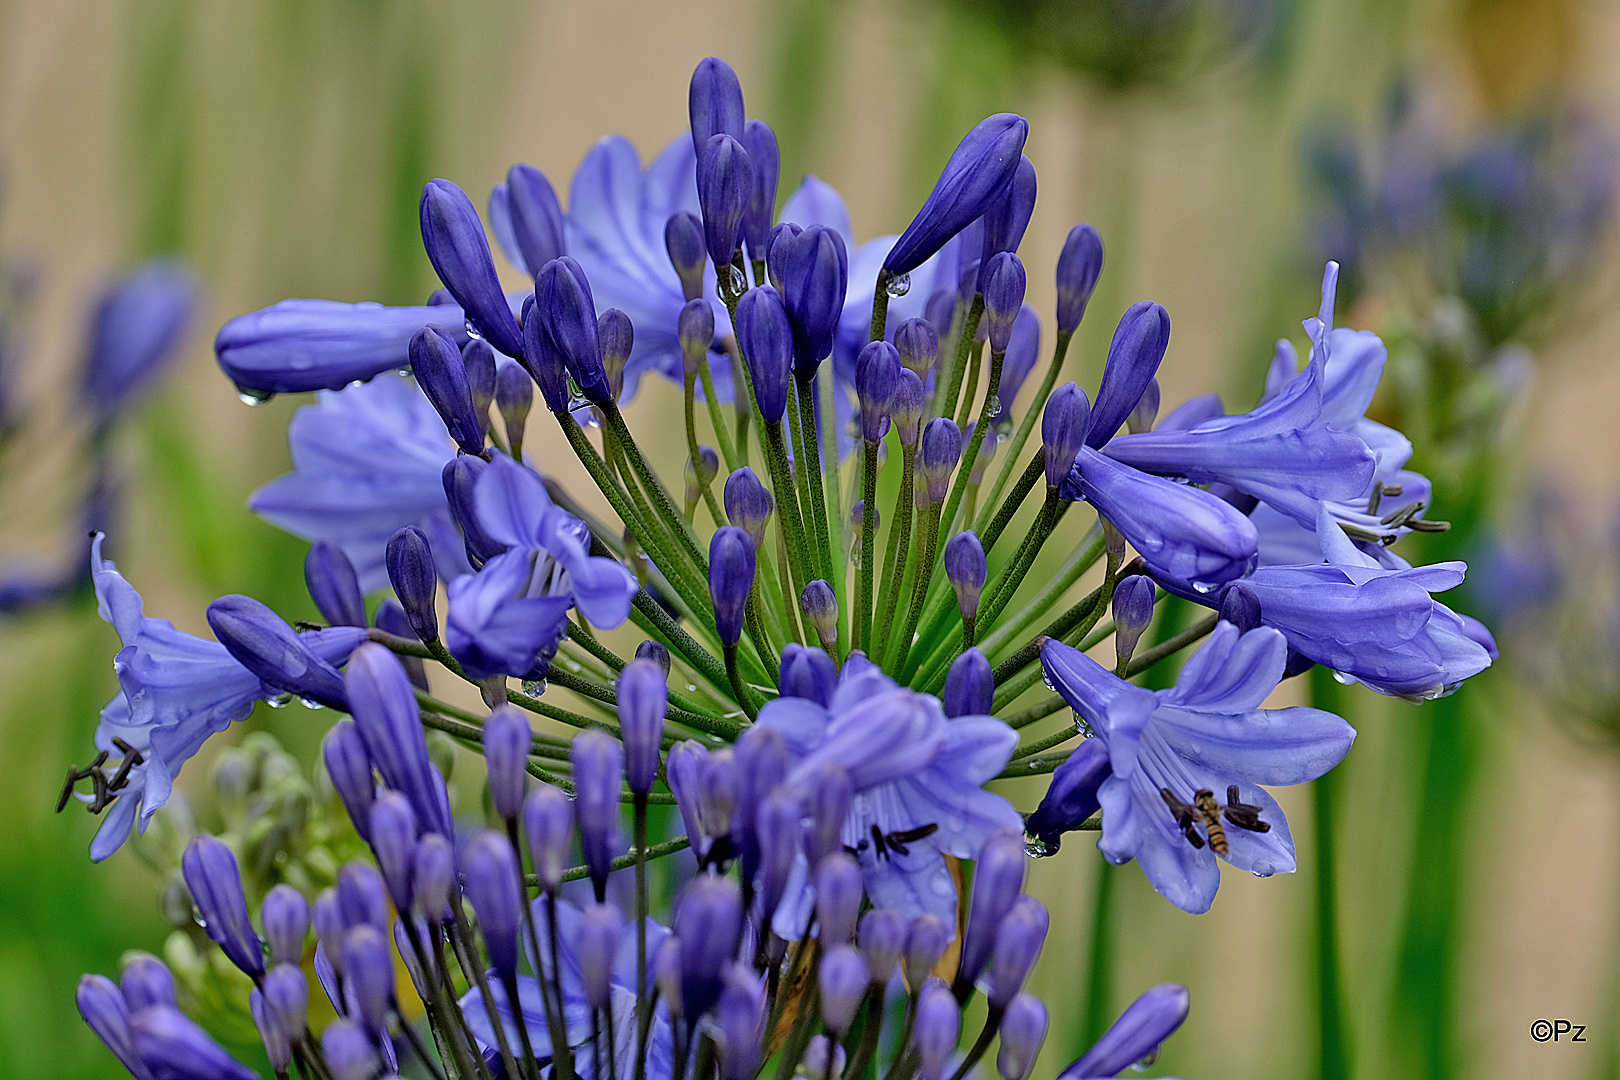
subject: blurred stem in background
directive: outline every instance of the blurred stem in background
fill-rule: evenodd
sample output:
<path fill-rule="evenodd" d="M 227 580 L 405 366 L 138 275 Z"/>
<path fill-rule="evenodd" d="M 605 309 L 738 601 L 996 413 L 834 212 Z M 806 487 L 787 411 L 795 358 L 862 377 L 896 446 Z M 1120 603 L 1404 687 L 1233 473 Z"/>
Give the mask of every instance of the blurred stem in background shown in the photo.
<path fill-rule="evenodd" d="M 1337 892 L 1337 831 L 1342 795 L 1342 778 L 1336 769 L 1312 782 L 1314 843 L 1311 850 L 1314 861 L 1318 1059 L 1319 1080 L 1345 1080 L 1353 1074 L 1352 1037 L 1349 1030 L 1341 964 L 1341 941 Z M 1309 674 L 1309 703 L 1316 708 L 1336 712 L 1345 707 L 1345 690 L 1334 678 L 1332 672 L 1318 665 Z"/>

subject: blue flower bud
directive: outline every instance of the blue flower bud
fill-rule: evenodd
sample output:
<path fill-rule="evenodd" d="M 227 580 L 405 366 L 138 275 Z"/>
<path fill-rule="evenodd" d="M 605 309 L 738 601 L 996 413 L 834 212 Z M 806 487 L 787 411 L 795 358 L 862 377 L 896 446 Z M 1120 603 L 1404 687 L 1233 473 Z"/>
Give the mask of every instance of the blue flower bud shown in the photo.
<path fill-rule="evenodd" d="M 682 309 L 678 320 L 677 335 L 683 358 L 683 372 L 695 378 L 699 375 L 714 339 L 715 327 L 713 309 L 707 300 L 700 297 L 690 300 Z"/>
<path fill-rule="evenodd" d="M 982 545 L 975 532 L 969 530 L 957 534 L 946 544 L 944 555 L 945 574 L 957 596 L 959 608 L 964 619 L 975 618 L 978 612 L 981 594 L 988 575 L 987 559 Z"/>
<path fill-rule="evenodd" d="M 380 1071 L 374 1041 L 360 1026 L 348 1020 L 340 1018 L 330 1022 L 321 1034 L 322 1049 L 333 1080 L 372 1080 Z"/>
<path fill-rule="evenodd" d="M 461 348 L 462 363 L 474 414 L 483 430 L 487 433 L 490 423 L 489 408 L 495 396 L 497 368 L 494 350 L 487 342 L 479 337 L 467 341 Z"/>
<path fill-rule="evenodd" d="M 249 1008 L 251 1016 L 264 1044 L 267 1059 L 273 1070 L 282 1075 L 291 1067 L 292 1053 L 292 1040 L 267 1008 L 260 988 L 256 986 L 249 990 Z"/>
<path fill-rule="evenodd" d="M 513 240 L 520 258 L 519 267 L 532 276 L 546 263 L 567 253 L 564 216 L 552 185 L 540 170 L 528 164 L 518 163 L 509 169 L 504 187 L 504 202 Z"/>
<path fill-rule="evenodd" d="M 412 897 L 415 851 L 417 844 L 417 825 L 415 815 L 408 801 L 396 792 L 384 791 L 379 794 L 370 811 L 370 842 L 389 894 L 397 911 L 409 911 Z"/>
<path fill-rule="evenodd" d="M 1042 949 L 1049 926 L 1049 914 L 1044 904 L 1028 895 L 1019 898 L 1002 922 L 995 939 L 994 956 L 989 969 L 987 998 L 992 1009 L 1003 1009 L 1022 989 Z"/>
<path fill-rule="evenodd" d="M 732 843 L 740 858 L 741 881 L 752 881 L 761 863 L 761 846 L 754 827 L 760 806 L 766 796 L 782 782 L 788 772 L 788 752 L 781 736 L 774 728 L 756 725 L 745 730 L 739 737 L 732 750 L 732 808 L 730 826 Z"/>
<path fill-rule="evenodd" d="M 847 770 L 835 762 L 825 761 L 816 766 L 807 778 L 802 792 L 805 812 L 809 822 L 804 839 L 806 857 L 811 870 L 835 853 L 842 853 L 842 829 L 854 799 L 854 789 Z M 850 662 L 846 657 L 846 671 Z"/>
<path fill-rule="evenodd" d="M 781 657 L 779 684 L 781 696 L 809 699 L 824 707 L 829 707 L 837 681 L 837 672 L 831 657 L 823 650 L 790 643 L 784 647 Z"/>
<path fill-rule="evenodd" d="M 1060 486 L 1073 467 L 1086 436 L 1090 406 L 1084 391 L 1076 383 L 1068 382 L 1057 388 L 1048 399 L 1042 417 L 1042 434 L 1045 456 L 1045 475 L 1047 484 L 1052 487 Z"/>
<path fill-rule="evenodd" d="M 543 310 L 532 295 L 525 302 L 522 317 L 522 332 L 525 349 L 523 363 L 534 379 L 549 410 L 557 414 L 569 411 L 570 395 L 564 358 L 551 337 Z"/>
<path fill-rule="evenodd" d="M 117 281 L 100 300 L 92 317 L 90 338 L 83 366 L 83 391 L 98 427 L 107 424 L 175 352 L 190 325 L 198 300 L 198 285 L 190 272 L 180 262 L 152 259 Z"/>
<path fill-rule="evenodd" d="M 843 239 L 835 230 L 817 225 L 796 232 L 794 227 L 785 226 L 778 230 L 771 251 L 771 273 L 792 321 L 794 340 L 794 370 L 801 379 L 806 379 L 816 371 L 820 361 L 831 353 L 847 293 L 848 258 Z"/>
<path fill-rule="evenodd" d="M 495 710 L 483 723 L 482 744 L 491 799 L 497 815 L 506 822 L 515 822 L 521 813 L 528 779 L 527 766 L 533 739 L 531 729 L 523 713 L 513 706 L 503 705 Z"/>
<path fill-rule="evenodd" d="M 613 859 L 623 846 L 618 797 L 623 777 L 623 757 L 620 743 L 601 729 L 587 729 L 574 738 L 571 749 L 575 787 L 575 805 L 585 862 L 599 901 L 604 900 L 606 883 Z"/>
<path fill-rule="evenodd" d="M 592 403 L 605 408 L 612 405 L 614 400 L 602 357 L 594 300 L 583 270 L 576 261 L 566 256 L 545 264 L 536 279 L 536 310 L 540 315 L 547 333 L 580 391 Z"/>
<path fill-rule="evenodd" d="M 855 1014 L 866 994 L 871 973 L 860 951 L 848 944 L 832 945 L 823 955 L 818 974 L 822 1019 L 831 1033 L 840 1037 L 848 1031 Z"/>
<path fill-rule="evenodd" d="M 1262 614 L 1259 599 L 1252 589 L 1238 581 L 1229 586 L 1223 594 L 1219 611 L 1220 619 L 1232 623 L 1243 634 L 1260 626 L 1262 622 Z"/>
<path fill-rule="evenodd" d="M 785 411 L 790 373 L 793 360 L 793 332 L 787 312 L 779 295 L 768 286 L 748 291 L 737 303 L 737 339 L 746 360 L 756 400 L 766 424 L 779 424 Z"/>
<path fill-rule="evenodd" d="M 429 325 L 418 331 L 411 339 L 408 353 L 418 384 L 445 424 L 451 436 L 462 452 L 476 455 L 483 451 L 484 425 L 475 413 L 462 355 L 455 344 L 437 325 Z"/>
<path fill-rule="evenodd" d="M 317 895 L 312 908 L 312 923 L 317 940 L 317 957 L 324 956 L 335 965 L 340 963 L 340 945 L 346 927 L 337 888 L 329 887 Z"/>
<path fill-rule="evenodd" d="M 1152 621 L 1156 588 L 1152 580 L 1143 575 L 1130 575 L 1117 583 L 1112 598 L 1112 608 L 1115 624 L 1115 646 L 1118 656 L 1123 660 L 1128 660 L 1141 636 Z"/>
<path fill-rule="evenodd" d="M 1100 809 L 1098 793 L 1102 783 L 1112 774 L 1108 749 L 1102 739 L 1088 738 L 1053 773 L 1049 787 L 1037 808 L 1025 821 L 1026 833 L 1042 842 L 1051 852 L 1057 849 L 1062 834 L 1077 828 Z"/>
<path fill-rule="evenodd" d="M 710 754 L 706 747 L 692 740 L 684 740 L 671 747 L 666 758 L 666 780 L 681 813 L 685 831 L 689 837 L 694 852 L 701 857 L 706 851 L 701 802 L 704 770 Z"/>
<path fill-rule="evenodd" d="M 807 584 L 800 597 L 800 607 L 808 624 L 812 626 L 824 647 L 836 641 L 837 635 L 838 610 L 836 596 L 830 584 L 823 579 L 815 579 Z"/>
<path fill-rule="evenodd" d="M 260 925 L 273 962 L 279 964 L 301 964 L 310 921 L 310 906 L 303 894 L 290 885 L 278 884 L 266 894 L 260 910 Z"/>
<path fill-rule="evenodd" d="M 903 368 L 899 373 L 899 378 L 891 407 L 891 417 L 901 445 L 907 447 L 915 447 L 920 433 L 919 427 L 926 400 L 926 392 L 921 378 L 915 372 Z"/>
<path fill-rule="evenodd" d="M 894 333 L 894 341 L 902 366 L 924 378 L 937 361 L 939 350 L 939 333 L 931 322 L 924 318 L 913 318 L 901 323 Z"/>
<path fill-rule="evenodd" d="M 279 963 L 266 974 L 263 985 L 264 1004 L 270 1016 L 290 1039 L 297 1040 L 308 1027 L 308 982 L 301 968 L 292 963 Z"/>
<path fill-rule="evenodd" d="M 496 373 L 494 398 L 501 414 L 509 445 L 513 447 L 513 452 L 518 453 L 523 441 L 527 419 L 533 404 L 535 385 L 528 371 L 518 364 L 505 364 Z"/>
<path fill-rule="evenodd" d="M 951 476 L 959 463 L 963 447 L 962 432 L 953 421 L 944 417 L 936 417 L 924 427 L 916 458 L 915 469 L 930 502 L 939 503 L 944 501 L 948 493 Z"/>
<path fill-rule="evenodd" d="M 997 253 L 1016 253 L 1032 216 L 1036 200 L 1037 184 L 1034 166 L 1027 156 L 1022 155 L 1002 195 L 991 203 L 981 219 L 983 238 L 981 249 L 981 266 L 988 268 Z M 986 283 L 982 278 L 978 286 L 981 291 L 986 291 Z"/>
<path fill-rule="evenodd" d="M 752 588 L 755 574 L 755 545 L 751 536 L 740 527 L 724 526 L 716 530 L 711 540 L 709 555 L 709 585 L 719 636 L 726 647 L 735 647 L 741 637 L 748 598 Z"/>
<path fill-rule="evenodd" d="M 388 900 L 386 887 L 378 871 L 368 863 L 354 859 L 343 866 L 339 873 L 336 896 L 344 930 L 360 925 L 370 925 L 380 933 L 386 932 L 388 925 Z"/>
<path fill-rule="evenodd" d="M 911 272 L 939 250 L 947 241 L 980 216 L 1003 191 L 1018 168 L 1028 131 L 1028 121 L 1014 114 L 1006 113 L 991 115 L 973 128 L 954 151 L 922 208 L 889 253 L 883 266 L 892 276 Z"/>
<path fill-rule="evenodd" d="M 341 948 L 344 979 L 344 995 L 347 1000 L 350 1019 L 358 1018 L 374 1039 L 381 1039 L 386 1033 L 386 1019 L 394 982 L 394 967 L 388 942 L 376 927 L 369 925 L 354 926 L 345 934 Z"/>
<path fill-rule="evenodd" d="M 689 113 L 694 149 L 699 152 L 712 136 L 722 132 L 738 139 L 744 137 L 745 115 L 742 91 L 736 73 L 725 60 L 711 56 L 701 61 L 694 70 L 689 87 Z"/>
<path fill-rule="evenodd" d="M 719 1080 L 753 1080 L 761 1063 L 766 1012 L 766 994 L 762 979 L 742 963 L 732 962 L 726 966 L 722 976 L 723 988 L 716 1006 L 715 1023 L 719 1036 Z"/>
<path fill-rule="evenodd" d="M 329 541 L 321 540 L 313 544 L 306 555 L 304 571 L 307 588 L 317 609 L 329 624 L 363 627 L 367 625 L 364 602 L 355 570 L 342 549 Z"/>
<path fill-rule="evenodd" d="M 117 986 L 103 975 L 88 974 L 82 977 L 76 991 L 76 1002 L 82 1018 L 113 1054 L 137 1080 L 153 1080 L 135 1046 L 130 1029 L 130 1011 Z"/>
<path fill-rule="evenodd" d="M 176 1005 L 176 987 L 174 977 L 166 965 L 155 956 L 147 953 L 135 953 L 124 960 L 119 983 L 120 990 L 131 1013 L 152 1005 Z"/>
<path fill-rule="evenodd" d="M 440 279 L 465 312 L 468 323 L 499 351 L 516 358 L 524 355 L 522 335 L 508 305 L 493 263 L 491 251 L 475 207 L 462 189 L 448 180 L 434 179 L 425 186 L 420 204 L 420 224 L 425 250 Z"/>
<path fill-rule="evenodd" d="M 413 864 L 412 889 L 415 911 L 431 925 L 438 925 L 446 919 L 455 888 L 454 852 L 448 840 L 436 833 L 425 833 L 417 845 Z"/>
<path fill-rule="evenodd" d="M 671 932 L 659 945 L 653 955 L 651 965 L 651 979 L 672 1018 L 681 1019 L 684 1013 L 681 992 L 682 949 L 679 939 Z"/>
<path fill-rule="evenodd" d="M 752 194 L 752 170 L 746 150 L 738 140 L 729 134 L 719 133 L 711 137 L 699 148 L 697 166 L 697 188 L 702 215 L 706 250 L 724 280 L 737 250 L 743 215 Z"/>
<path fill-rule="evenodd" d="M 598 317 L 598 335 L 602 364 L 607 375 L 610 391 L 615 401 L 619 398 L 623 390 L 625 368 L 633 350 L 634 340 L 633 324 L 627 314 L 616 308 L 609 308 Z"/>
<path fill-rule="evenodd" d="M 416 526 L 407 526 L 390 537 L 385 550 L 385 563 L 391 584 L 416 635 L 425 642 L 438 640 L 438 631 L 435 604 L 438 576 L 430 545 L 424 533 Z"/>
<path fill-rule="evenodd" d="M 849 941 L 853 936 L 863 894 L 859 864 L 846 852 L 839 850 L 821 857 L 814 873 L 816 917 L 821 929 L 821 939 L 824 948 Z"/>
<path fill-rule="evenodd" d="M 852 533 L 858 534 L 864 526 L 864 519 L 866 508 L 865 499 L 855 501 L 849 512 L 849 523 Z M 880 529 L 882 521 L 882 516 L 880 512 L 874 509 L 873 514 L 873 530 Z M 858 560 L 860 549 L 857 543 L 854 553 Z M 880 469 L 884 459 L 881 452 L 879 456 Z"/>
<path fill-rule="evenodd" d="M 1099 449 L 1110 440 L 1141 399 L 1149 382 L 1153 379 L 1167 349 L 1170 333 L 1170 322 L 1167 312 L 1160 305 L 1142 300 L 1131 307 L 1122 318 L 1113 336 L 1086 438 L 1086 445 Z"/>
<path fill-rule="evenodd" d="M 939 1080 L 960 1035 L 960 1010 L 948 987 L 940 979 L 929 979 L 919 993 L 912 1042 L 920 1060 L 915 1076 L 918 1080 Z"/>
<path fill-rule="evenodd" d="M 1070 231 L 1058 258 L 1056 272 L 1057 294 L 1057 329 L 1059 334 L 1072 334 L 1081 321 L 1103 267 L 1103 245 L 1095 229 L 1087 224 L 1078 224 Z"/>
<path fill-rule="evenodd" d="M 657 641 L 648 639 L 641 642 L 637 647 L 634 654 L 635 659 L 647 660 L 657 665 L 667 680 L 671 667 L 671 657 L 667 647 Z"/>
<path fill-rule="evenodd" d="M 894 346 L 885 341 L 868 342 L 856 358 L 856 389 L 859 402 L 863 437 L 868 442 L 877 442 L 886 434 L 898 387 L 901 368 L 898 353 Z"/>
<path fill-rule="evenodd" d="M 774 497 L 750 467 L 744 465 L 729 476 L 724 487 L 724 504 L 728 520 L 732 525 L 744 530 L 752 540 L 756 550 L 764 541 L 768 522 L 775 509 Z"/>
<path fill-rule="evenodd" d="M 774 216 L 780 166 L 779 148 L 776 137 L 770 126 L 761 120 L 751 119 L 745 122 L 741 139 L 752 169 L 752 187 L 742 223 L 742 233 L 752 259 L 765 260 Z"/>
<path fill-rule="evenodd" d="M 694 1021 L 715 1005 L 721 993 L 721 972 L 734 951 L 741 927 L 742 912 L 739 888 L 731 879 L 705 874 L 696 878 L 687 885 L 678 899 L 673 926 L 675 936 L 680 942 L 681 977 L 679 998 L 684 1016 Z"/>
<path fill-rule="evenodd" d="M 1000 1044 L 996 1061 L 998 1073 L 1005 1080 L 1027 1080 L 1044 1042 L 1049 1022 L 1048 1012 L 1041 999 L 1029 994 L 1019 994 L 1008 1003 L 999 1026 Z"/>
<path fill-rule="evenodd" d="M 372 764 L 354 722 L 343 718 L 329 730 L 322 743 L 323 760 L 330 779 L 362 839 L 369 840 L 369 813 L 375 794 L 375 783 L 372 773 Z"/>
<path fill-rule="evenodd" d="M 681 283 L 685 299 L 690 303 L 702 297 L 704 272 L 707 258 L 707 251 L 703 223 L 697 215 L 687 211 L 678 211 L 667 220 L 664 236 L 666 251 Z"/>
<path fill-rule="evenodd" d="M 611 978 L 616 954 L 624 927 L 624 919 L 616 907 L 602 902 L 585 906 L 573 935 L 573 943 L 581 970 L 581 984 L 586 1004 L 593 1010 L 607 1009 L 611 995 Z"/>
<path fill-rule="evenodd" d="M 488 536 L 479 522 L 474 494 L 476 482 L 488 463 L 480 458 L 466 455 L 460 455 L 447 462 L 441 473 L 441 480 L 452 519 L 462 532 L 468 560 L 475 568 L 505 550 L 505 545 Z"/>
<path fill-rule="evenodd" d="M 186 886 L 201 917 L 205 932 L 240 970 L 252 977 L 259 977 L 265 972 L 261 941 L 253 929 L 235 856 L 224 842 L 211 835 L 203 834 L 191 840 L 182 856 L 181 867 Z"/>
<path fill-rule="evenodd" d="M 785 893 L 794 864 L 802 845 L 804 809 L 799 799 L 787 788 L 779 787 L 765 796 L 755 816 L 755 836 L 761 855 L 760 869 L 755 882 L 755 890 L 761 906 L 761 925 L 768 926 Z"/>
<path fill-rule="evenodd" d="M 633 793 L 645 795 L 650 791 L 657 775 L 664 724 L 669 694 L 666 671 L 651 659 L 636 659 L 627 664 L 618 676 L 616 698 L 624 750 L 627 782 Z"/>
<path fill-rule="evenodd" d="M 867 911 L 860 920 L 858 932 L 858 944 L 869 970 L 871 984 L 876 987 L 886 987 L 898 965 L 906 944 L 907 924 L 903 916 L 893 908 L 879 907 Z"/>
<path fill-rule="evenodd" d="M 985 966 L 1001 923 L 1021 894 L 1025 878 L 1027 858 L 1021 837 L 1009 830 L 992 834 L 982 845 L 975 862 L 970 906 L 955 986 L 959 997 L 964 997 Z"/>
<path fill-rule="evenodd" d="M 940 962 L 954 935 L 954 930 L 937 915 L 930 912 L 923 912 L 912 919 L 907 928 L 902 957 L 903 973 L 907 984 L 915 990 L 923 985 Z"/>
<path fill-rule="evenodd" d="M 165 1005 L 147 1008 L 129 1016 L 128 1030 L 134 1053 L 144 1066 L 137 1076 L 149 1076 L 154 1080 L 257 1080 L 256 1074 L 233 1058 L 199 1026 L 174 1007 Z"/>
<path fill-rule="evenodd" d="M 454 835 L 443 777 L 429 759 L 419 708 L 405 671 L 391 652 L 379 644 L 365 644 L 354 652 L 344 677 L 353 706 L 351 714 L 370 758 L 388 787 L 401 793 L 410 801 L 420 827 L 448 837 Z"/>
<path fill-rule="evenodd" d="M 991 666 L 981 651 L 975 647 L 970 647 L 953 662 L 948 672 L 941 700 L 946 716 L 953 719 L 962 716 L 986 716 L 991 714 L 995 686 Z"/>
<path fill-rule="evenodd" d="M 1190 996 L 1186 986 L 1167 983 L 1153 987 L 1133 1002 L 1089 1051 L 1059 1074 L 1059 1080 L 1080 1080 L 1084 1078 L 1116 1075 L 1134 1063 L 1154 1053 L 1164 1040 L 1178 1029 L 1188 1014 Z"/>
<path fill-rule="evenodd" d="M 1014 323 L 1022 308 L 1025 291 L 1025 271 L 1022 263 L 1014 253 L 1003 251 L 992 258 L 985 267 L 983 276 L 984 308 L 984 324 L 992 353 L 1006 353 Z"/>
<path fill-rule="evenodd" d="M 503 979 L 514 977 L 517 970 L 519 925 L 523 914 L 516 857 L 506 835 L 484 828 L 473 835 L 462 854 L 461 866 L 465 895 L 473 908 L 493 966 Z"/>
<path fill-rule="evenodd" d="M 348 711 L 348 703 L 341 676 L 334 667 L 318 657 L 299 640 L 299 636 L 281 618 L 260 602 L 250 597 L 232 594 L 219 598 L 209 605 L 206 618 L 216 637 L 238 662 L 269 686 L 341 711 Z M 356 641 L 364 641 L 364 630 L 355 628 Z"/>
<path fill-rule="evenodd" d="M 1152 431 L 1161 402 L 1160 387 L 1155 378 L 1150 380 L 1140 399 L 1127 418 L 1126 422 L 1128 430 L 1133 433 Z"/>

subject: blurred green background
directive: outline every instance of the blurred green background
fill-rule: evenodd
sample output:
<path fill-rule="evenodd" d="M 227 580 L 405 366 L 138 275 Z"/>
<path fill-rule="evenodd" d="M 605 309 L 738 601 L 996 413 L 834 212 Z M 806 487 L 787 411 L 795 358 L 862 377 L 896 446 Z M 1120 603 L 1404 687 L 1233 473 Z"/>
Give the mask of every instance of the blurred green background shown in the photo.
<path fill-rule="evenodd" d="M 227 591 L 253 594 L 291 619 L 313 615 L 300 574 L 304 546 L 246 513 L 247 492 L 286 468 L 285 428 L 294 400 L 248 411 L 214 367 L 208 341 L 224 319 L 292 295 L 418 303 L 435 284 L 417 235 L 416 201 L 426 179 L 445 175 L 481 197 L 514 160 L 537 164 L 560 186 L 596 137 L 623 132 L 648 156 L 685 125 L 687 75 L 703 55 L 725 55 L 782 143 L 784 188 L 811 169 L 845 193 L 860 237 L 899 230 L 963 130 L 992 110 L 1027 114 L 1042 195 L 1023 251 L 1037 307 L 1051 310 L 1051 264 L 1070 224 L 1091 221 L 1107 243 L 1108 267 L 1076 346 L 1092 386 L 1117 314 L 1142 297 L 1167 306 L 1175 329 L 1161 379 L 1167 404 L 1215 388 L 1237 408 L 1253 401 L 1273 342 L 1315 311 L 1320 270 L 1304 151 L 1324 121 L 1374 127 L 1400 79 L 1424 86 L 1444 138 L 1569 104 L 1620 130 L 1620 4 L 1569 0 L 707 0 L 676 6 L 649 0 L 232 0 L 14 0 L 0 5 L 0 253 L 38 278 L 10 377 L 30 411 L 0 473 L 0 537 L 11 555 L 48 558 L 69 542 L 83 470 L 72 449 L 86 422 L 68 393 L 95 284 L 147 254 L 179 253 L 199 272 L 206 308 L 180 360 L 115 437 L 124 502 L 116 538 L 119 564 L 154 613 L 201 634 L 206 602 Z M 1416 707 L 1318 681 L 1361 732 L 1331 791 L 1284 790 L 1303 872 L 1262 882 L 1231 872 L 1210 915 L 1178 913 L 1127 866 L 1099 893 L 1100 858 L 1081 837 L 1033 868 L 1034 888 L 1053 910 L 1053 932 L 1034 982 L 1055 1016 L 1038 1077 L 1049 1077 L 1083 1049 L 1088 1028 L 1158 981 L 1190 985 L 1194 1012 L 1156 1070 L 1204 1077 L 1616 1077 L 1620 792 L 1609 742 L 1575 738 L 1502 665 L 1445 702 Z M 71 991 L 83 971 L 113 972 L 125 948 L 159 949 L 166 934 L 152 873 L 129 848 L 97 868 L 86 857 L 95 819 L 51 812 L 67 765 L 86 763 L 98 710 L 112 692 L 115 636 L 85 599 L 0 626 L 0 1077 L 109 1077 L 118 1067 L 76 1017 Z M 1620 484 L 1620 333 L 1605 235 L 1589 276 L 1595 293 L 1538 338 L 1534 374 L 1503 426 L 1438 490 L 1437 517 L 1514 513 L 1516 495 L 1545 471 L 1559 473 L 1591 528 L 1607 528 Z M 294 708 L 262 715 L 211 741 L 180 782 L 208 815 L 208 764 L 222 746 L 266 728 L 308 763 L 327 720 Z M 1388 288 L 1370 291 L 1340 322 L 1394 334 L 1426 301 Z M 1542 1016 L 1587 1024 L 1586 1044 L 1535 1044 L 1527 1028 Z M 629 409 L 632 426 L 655 432 L 678 391 L 657 385 Z M 1091 928 L 1097 895 L 1108 895 L 1112 921 L 1099 997 Z M 1339 842 L 1329 873 L 1313 849 L 1313 814 L 1327 810 Z M 1336 950 L 1321 950 L 1323 896 L 1337 902 Z M 1319 1004 L 1335 986 L 1342 1026 L 1323 1031 Z M 581 491 L 572 459 L 555 458 L 556 475 Z M 1027 811 L 1039 787 L 1008 791 Z M 1421 444 L 1413 467 L 1441 471 Z M 561 444 L 536 447 L 543 468 Z"/>

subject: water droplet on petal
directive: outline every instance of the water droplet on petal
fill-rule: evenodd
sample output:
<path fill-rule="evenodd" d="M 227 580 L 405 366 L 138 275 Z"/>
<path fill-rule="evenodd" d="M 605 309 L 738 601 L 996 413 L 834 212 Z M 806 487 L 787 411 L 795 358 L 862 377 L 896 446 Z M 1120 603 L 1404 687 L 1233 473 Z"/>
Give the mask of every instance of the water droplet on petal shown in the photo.
<path fill-rule="evenodd" d="M 1257 861 L 1252 868 L 1252 873 L 1259 878 L 1267 878 L 1274 875 L 1275 869 L 1272 864 L 1267 861 Z"/>
<path fill-rule="evenodd" d="M 1144 1072 L 1153 1067 L 1157 1062 L 1159 1055 L 1159 1048 L 1155 1047 L 1153 1050 L 1130 1066 L 1133 1071 Z"/>
<path fill-rule="evenodd" d="M 1354 685 L 1357 681 L 1355 678 L 1340 671 L 1336 670 L 1331 673 L 1335 681 L 1342 685 Z"/>
<path fill-rule="evenodd" d="M 283 693 L 272 697 L 265 698 L 266 704 L 272 708 L 279 709 L 287 707 L 291 703 L 292 695 L 287 693 Z"/>
<path fill-rule="evenodd" d="M 239 399 L 245 404 L 251 406 L 263 405 L 273 399 L 275 395 L 273 392 L 242 387 L 237 387 Z"/>
<path fill-rule="evenodd" d="M 478 331 L 471 319 L 467 319 L 464 324 L 467 335 L 474 340 L 481 339 L 482 335 Z"/>
<path fill-rule="evenodd" d="M 320 703 L 308 698 L 303 697 L 299 697 L 297 701 L 307 709 L 317 710 L 323 707 Z"/>
<path fill-rule="evenodd" d="M 1191 583 L 1192 589 L 1200 594 L 1207 595 L 1214 592 L 1219 588 L 1219 584 L 1207 582 L 1193 581 Z"/>
<path fill-rule="evenodd" d="M 886 286 L 886 292 L 891 297 L 900 297 L 905 295 L 909 292 L 911 285 L 911 277 L 909 273 L 904 273 L 890 278 Z"/>

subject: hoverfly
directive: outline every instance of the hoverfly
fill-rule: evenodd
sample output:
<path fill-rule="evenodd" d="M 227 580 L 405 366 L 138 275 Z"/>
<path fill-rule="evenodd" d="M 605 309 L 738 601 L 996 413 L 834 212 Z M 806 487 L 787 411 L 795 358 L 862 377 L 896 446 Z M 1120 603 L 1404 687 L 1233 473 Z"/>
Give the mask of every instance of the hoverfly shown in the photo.
<path fill-rule="evenodd" d="M 1202 849 L 1207 835 L 1209 845 L 1215 854 L 1225 857 L 1229 852 L 1229 844 L 1222 821 L 1242 830 L 1263 833 L 1269 831 L 1270 825 L 1259 818 L 1261 807 L 1241 802 L 1238 785 L 1228 786 L 1226 807 L 1217 804 L 1212 791 L 1203 788 L 1195 792 L 1191 803 L 1183 803 L 1167 788 L 1161 788 L 1161 795 L 1185 838 L 1196 849 Z M 1202 834 L 1197 830 L 1200 823 L 1205 828 Z"/>

